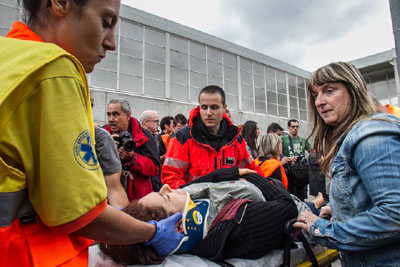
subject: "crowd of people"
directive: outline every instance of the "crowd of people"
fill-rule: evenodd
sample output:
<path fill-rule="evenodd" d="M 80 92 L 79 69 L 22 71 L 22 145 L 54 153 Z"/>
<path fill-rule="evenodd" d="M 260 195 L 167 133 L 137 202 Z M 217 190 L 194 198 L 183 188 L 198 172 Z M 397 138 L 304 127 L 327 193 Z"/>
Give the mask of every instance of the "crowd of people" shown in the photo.
<path fill-rule="evenodd" d="M 88 266 L 88 246 L 97 241 L 103 253 L 122 264 L 155 264 L 174 253 L 190 253 L 218 261 L 233 257 L 253 259 L 261 257 L 273 249 L 283 248 L 284 225 L 295 218 L 294 227 L 305 230 L 314 242 L 340 251 L 342 264 L 346 266 L 396 266 L 400 263 L 394 252 L 400 249 L 400 165 L 400 122 L 396 107 L 382 105 L 368 93 L 363 77 L 353 65 L 341 62 L 331 63 L 313 72 L 308 83 L 309 103 L 313 118 L 313 127 L 309 137 L 299 135 L 300 122 L 295 119 L 288 120 L 287 131 L 276 122 L 271 123 L 265 133 L 260 132 L 261 122 L 249 120 L 238 126 L 233 122 L 223 88 L 212 84 L 202 88 L 198 96 L 198 105 L 187 114 L 166 114 L 161 120 L 157 110 L 144 110 L 138 118 L 133 117 L 129 100 L 113 98 L 108 104 L 106 112 L 108 120 L 106 125 L 95 124 L 92 117 L 93 99 L 90 94 L 86 77 L 109 51 L 116 49 L 115 32 L 120 6 L 120 0 L 23 0 L 27 23 L 15 22 L 6 38 L 0 37 L 0 112 L 2 116 L 0 123 L 0 262 L 6 266 Z M 310 194 L 317 197 L 315 202 L 305 202 Z M 330 181 L 327 191 L 325 181 Z"/>

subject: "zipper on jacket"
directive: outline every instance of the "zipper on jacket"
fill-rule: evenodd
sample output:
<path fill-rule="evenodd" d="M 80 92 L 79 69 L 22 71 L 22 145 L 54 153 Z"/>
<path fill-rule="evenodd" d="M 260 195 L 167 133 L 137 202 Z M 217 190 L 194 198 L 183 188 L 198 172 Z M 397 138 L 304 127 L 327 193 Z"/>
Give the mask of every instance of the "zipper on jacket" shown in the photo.
<path fill-rule="evenodd" d="M 217 168 L 217 157 L 214 158 L 215 164 L 215 171 Z"/>

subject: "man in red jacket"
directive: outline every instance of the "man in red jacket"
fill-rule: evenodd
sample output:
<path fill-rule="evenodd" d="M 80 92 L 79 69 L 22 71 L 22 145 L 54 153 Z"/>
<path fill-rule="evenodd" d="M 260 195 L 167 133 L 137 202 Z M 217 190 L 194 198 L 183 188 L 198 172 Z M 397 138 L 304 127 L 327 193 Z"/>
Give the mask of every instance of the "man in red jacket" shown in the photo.
<path fill-rule="evenodd" d="M 136 146 L 133 151 L 129 152 L 124 149 L 124 147 L 119 144 L 120 140 L 116 142 L 119 147 L 119 153 L 122 164 L 126 174 L 132 179 L 128 179 L 128 197 L 130 201 L 134 199 L 139 199 L 144 196 L 153 191 L 151 180 L 151 176 L 155 176 L 159 175 L 160 165 L 159 160 L 158 149 L 154 139 L 148 131 L 142 128 L 137 120 L 133 117 L 131 117 L 131 109 L 128 101 L 124 100 L 113 99 L 109 102 L 107 110 L 108 122 L 110 123 L 106 126 L 106 130 L 113 134 L 113 137 L 118 139 L 119 134 L 124 131 L 127 131 L 136 144 Z"/>
<path fill-rule="evenodd" d="M 176 133 L 176 138 L 172 139 L 167 151 L 164 164 L 162 169 L 161 180 L 163 184 L 167 184 L 174 189 L 201 176 L 205 175 L 217 169 L 238 166 L 242 168 L 248 168 L 256 170 L 261 174 L 261 172 L 247 152 L 245 140 L 239 135 L 239 129 L 234 125 L 226 114 L 225 94 L 222 88 L 212 85 L 204 88 L 200 91 L 199 98 L 199 106 L 195 108 L 190 112 L 189 119 L 189 125 L 182 128 Z"/>

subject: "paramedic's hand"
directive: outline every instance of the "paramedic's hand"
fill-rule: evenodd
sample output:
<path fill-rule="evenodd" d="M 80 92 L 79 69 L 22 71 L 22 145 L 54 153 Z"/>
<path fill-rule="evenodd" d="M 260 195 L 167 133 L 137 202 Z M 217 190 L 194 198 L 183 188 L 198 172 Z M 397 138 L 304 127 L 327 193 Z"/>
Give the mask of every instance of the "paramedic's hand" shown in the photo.
<path fill-rule="evenodd" d="M 148 222 L 156 226 L 156 232 L 153 238 L 148 242 L 143 244 L 150 245 L 156 250 L 157 254 L 161 257 L 165 257 L 177 247 L 184 235 L 185 234 L 176 232 L 175 228 L 176 222 L 182 218 L 182 214 L 178 212 L 173 215 L 167 218 L 160 221 L 156 221 L 152 220 Z"/>
<path fill-rule="evenodd" d="M 239 177 L 240 177 L 247 174 L 256 174 L 257 172 L 257 171 L 245 168 L 239 168 Z"/>

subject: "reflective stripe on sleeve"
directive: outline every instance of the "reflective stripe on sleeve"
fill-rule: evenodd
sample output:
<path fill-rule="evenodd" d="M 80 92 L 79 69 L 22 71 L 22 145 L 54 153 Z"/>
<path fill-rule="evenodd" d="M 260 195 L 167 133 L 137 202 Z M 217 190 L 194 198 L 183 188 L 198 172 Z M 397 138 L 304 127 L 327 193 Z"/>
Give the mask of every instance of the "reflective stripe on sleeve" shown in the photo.
<path fill-rule="evenodd" d="M 244 168 L 246 166 L 250 165 L 252 163 L 252 159 L 251 158 L 248 158 L 241 160 L 238 165 L 239 168 Z"/>
<path fill-rule="evenodd" d="M 186 170 L 189 166 L 189 162 L 188 162 L 181 160 L 173 158 L 167 157 L 164 163 L 164 165 L 165 165 L 181 169 Z"/>
<path fill-rule="evenodd" d="M 35 212 L 29 201 L 28 196 L 28 191 L 25 187 L 25 189 L 19 191 L 13 192 L 0 192 L 0 227 L 6 227 L 12 224 L 15 219 L 35 214 Z"/>

